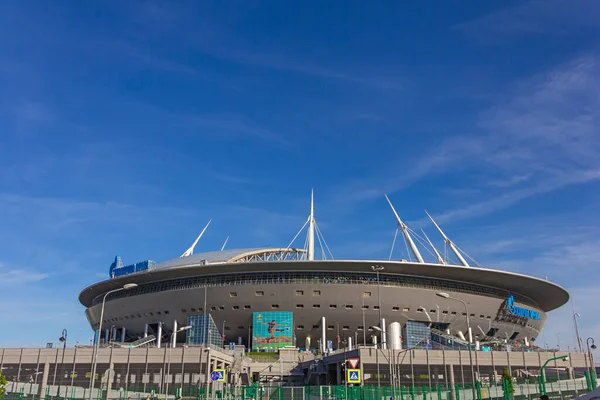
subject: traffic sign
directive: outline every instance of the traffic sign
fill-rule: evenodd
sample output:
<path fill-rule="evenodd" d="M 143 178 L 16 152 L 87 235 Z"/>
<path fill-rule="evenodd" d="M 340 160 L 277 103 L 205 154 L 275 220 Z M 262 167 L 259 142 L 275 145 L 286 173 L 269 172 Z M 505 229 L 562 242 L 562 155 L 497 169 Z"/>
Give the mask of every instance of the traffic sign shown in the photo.
<path fill-rule="evenodd" d="M 361 381 L 361 370 L 359 369 L 348 369 L 347 372 L 347 382 L 350 383 L 360 383 Z"/>
<path fill-rule="evenodd" d="M 226 370 L 222 369 L 216 369 L 211 372 L 210 377 L 211 381 L 216 382 L 226 382 Z"/>
<path fill-rule="evenodd" d="M 352 369 L 356 369 L 360 360 L 359 358 L 348 358 L 347 361 Z"/>

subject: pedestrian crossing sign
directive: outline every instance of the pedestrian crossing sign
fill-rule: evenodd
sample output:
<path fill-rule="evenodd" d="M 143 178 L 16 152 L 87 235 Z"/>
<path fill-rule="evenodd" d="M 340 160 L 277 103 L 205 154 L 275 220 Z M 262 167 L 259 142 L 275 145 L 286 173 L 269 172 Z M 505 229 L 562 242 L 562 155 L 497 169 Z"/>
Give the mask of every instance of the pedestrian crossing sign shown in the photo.
<path fill-rule="evenodd" d="M 347 372 L 347 382 L 350 383 L 360 383 L 361 381 L 361 370 L 359 369 L 348 369 Z"/>

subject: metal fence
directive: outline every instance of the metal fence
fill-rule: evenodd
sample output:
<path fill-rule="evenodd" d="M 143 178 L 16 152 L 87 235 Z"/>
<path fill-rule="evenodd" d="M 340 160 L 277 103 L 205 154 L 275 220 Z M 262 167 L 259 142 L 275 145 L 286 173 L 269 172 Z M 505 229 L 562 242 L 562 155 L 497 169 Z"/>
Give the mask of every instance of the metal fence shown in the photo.
<path fill-rule="evenodd" d="M 501 384 L 482 384 L 478 382 L 474 388 L 470 385 L 455 385 L 451 387 L 443 385 L 433 386 L 403 386 L 399 387 L 381 386 L 267 386 L 258 385 L 238 386 L 216 385 L 212 386 L 173 388 L 162 394 L 158 393 L 158 389 L 148 388 L 146 392 L 138 391 L 116 390 L 109 391 L 98 389 L 93 390 L 91 398 L 95 400 L 141 400 L 150 398 L 152 400 L 173 400 L 181 397 L 184 400 L 385 400 L 441 400 L 528 399 L 540 399 L 539 387 L 537 383 L 513 383 L 514 393 L 512 397 L 507 397 Z M 79 387 L 47 387 L 43 396 L 38 396 L 38 387 L 34 384 L 10 382 L 7 386 L 7 393 L 3 400 L 84 400 L 90 397 L 87 389 Z M 551 399 L 573 399 L 586 393 L 591 389 L 585 379 L 580 379 L 547 382 L 547 393 Z"/>

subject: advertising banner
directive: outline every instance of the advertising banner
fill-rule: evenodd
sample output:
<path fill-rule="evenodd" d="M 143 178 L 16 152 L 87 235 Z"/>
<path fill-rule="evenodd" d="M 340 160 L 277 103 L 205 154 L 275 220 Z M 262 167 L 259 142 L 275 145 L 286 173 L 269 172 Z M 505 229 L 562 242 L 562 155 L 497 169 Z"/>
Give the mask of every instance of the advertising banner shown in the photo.
<path fill-rule="evenodd" d="M 275 351 L 283 347 L 293 346 L 293 313 L 290 311 L 279 311 L 275 312 L 253 312 L 252 339 L 252 349 L 259 351 Z"/>

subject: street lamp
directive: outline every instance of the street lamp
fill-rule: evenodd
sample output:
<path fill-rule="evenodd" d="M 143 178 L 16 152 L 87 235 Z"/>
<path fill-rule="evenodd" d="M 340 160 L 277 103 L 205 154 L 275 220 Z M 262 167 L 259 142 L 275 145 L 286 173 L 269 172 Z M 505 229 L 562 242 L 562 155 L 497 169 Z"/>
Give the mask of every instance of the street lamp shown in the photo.
<path fill-rule="evenodd" d="M 95 382 L 95 378 L 97 363 L 97 355 L 99 348 L 99 344 L 102 331 L 102 325 L 104 312 L 105 302 L 108 295 L 119 291 L 132 289 L 138 286 L 136 283 L 130 283 L 123 285 L 123 287 L 109 291 L 103 296 L 98 332 L 97 340 L 94 348 L 92 364 L 92 373 L 88 398 L 90 400 L 92 399 L 92 393 L 94 386 Z"/>
<path fill-rule="evenodd" d="M 379 325 L 382 325 L 381 302 L 380 293 L 380 289 L 379 272 L 380 272 L 384 271 L 385 267 L 378 265 L 372 265 L 371 268 L 375 273 L 376 271 L 377 281 L 378 308 L 379 318 Z M 378 361 L 378 347 L 376 347 L 377 370 L 378 380 L 378 387 L 380 387 L 380 367 Z"/>
<path fill-rule="evenodd" d="M 168 391 L 169 381 L 166 379 L 168 375 L 170 375 L 171 356 L 171 352 L 172 346 L 169 346 L 168 367 L 164 381 L 166 381 L 165 392 L 165 396 L 168 397 Z M 173 343 L 173 339 L 175 335 L 181 332 L 186 331 L 192 328 L 192 327 L 193 326 L 189 325 L 180 328 L 175 331 L 172 332 L 170 338 L 170 342 L 168 343 Z"/>
<path fill-rule="evenodd" d="M 395 379 L 394 372 L 392 369 L 392 358 L 389 344 L 387 344 L 387 336 L 390 336 L 390 332 L 386 332 L 379 326 L 372 326 L 371 328 L 376 331 L 381 332 L 383 340 L 381 344 L 386 343 L 386 347 L 388 351 L 388 367 L 390 371 L 390 384 L 393 388 L 394 384 L 393 383 Z"/>
<path fill-rule="evenodd" d="M 545 369 L 548 363 L 551 361 L 562 359 L 565 362 L 569 360 L 569 356 L 567 355 L 561 355 L 563 356 L 559 356 L 551 358 L 546 361 L 541 368 L 540 372 L 540 376 L 538 378 L 539 387 L 540 391 L 540 395 L 545 395 L 547 394 L 546 390 L 545 373 Z"/>
<path fill-rule="evenodd" d="M 580 336 L 578 327 L 577 318 L 580 318 L 581 316 L 579 313 L 575 312 L 573 313 L 573 317 L 575 329 L 577 341 L 578 346 L 581 353 L 583 353 L 582 344 L 582 339 Z"/>
<path fill-rule="evenodd" d="M 595 345 L 595 341 L 592 337 L 588 337 L 586 341 L 588 353 L 588 355 L 590 363 L 590 376 L 593 386 L 595 386 L 596 370 L 595 365 L 593 359 L 592 351 L 590 350 L 594 350 L 598 347 Z M 591 341 L 591 346 L 590 344 Z"/>
<path fill-rule="evenodd" d="M 435 294 L 442 298 L 452 300 L 459 302 L 463 304 L 465 308 L 467 328 L 468 338 L 468 347 L 470 364 L 472 379 L 472 386 L 473 398 L 476 398 L 476 394 L 475 383 L 476 385 L 475 377 L 474 368 L 473 364 L 471 343 L 472 339 L 471 329 L 469 319 L 469 313 L 467 304 L 463 300 L 456 298 L 452 297 L 447 293 L 443 292 L 439 292 Z"/>
<path fill-rule="evenodd" d="M 64 360 L 65 352 L 67 344 L 67 329 L 63 329 L 59 341 L 63 343 L 63 349 L 61 361 L 61 375 L 60 379 L 64 379 Z M 60 391 L 61 381 L 59 380 L 58 394 L 60 395 Z"/>

